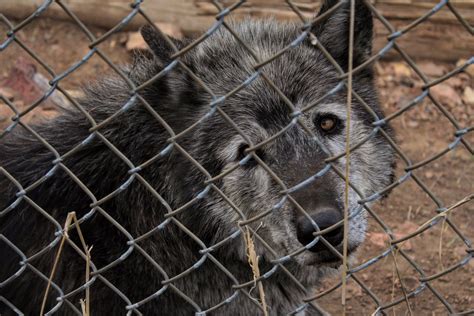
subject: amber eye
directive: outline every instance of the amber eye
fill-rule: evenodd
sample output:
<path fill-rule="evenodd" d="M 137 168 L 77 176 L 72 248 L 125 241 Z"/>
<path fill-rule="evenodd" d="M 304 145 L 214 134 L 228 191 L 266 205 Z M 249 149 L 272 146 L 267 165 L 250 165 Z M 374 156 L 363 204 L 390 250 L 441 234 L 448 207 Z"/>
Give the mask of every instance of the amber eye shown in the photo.
<path fill-rule="evenodd" d="M 326 114 L 324 115 L 318 115 L 315 119 L 315 124 L 318 129 L 322 132 L 326 134 L 332 134 L 336 132 L 340 129 L 341 121 L 335 116 L 330 114 Z"/>
<path fill-rule="evenodd" d="M 336 124 L 336 123 L 335 119 L 327 117 L 328 118 L 324 118 L 321 120 L 319 125 L 322 130 L 326 132 L 329 132 L 335 128 Z"/>

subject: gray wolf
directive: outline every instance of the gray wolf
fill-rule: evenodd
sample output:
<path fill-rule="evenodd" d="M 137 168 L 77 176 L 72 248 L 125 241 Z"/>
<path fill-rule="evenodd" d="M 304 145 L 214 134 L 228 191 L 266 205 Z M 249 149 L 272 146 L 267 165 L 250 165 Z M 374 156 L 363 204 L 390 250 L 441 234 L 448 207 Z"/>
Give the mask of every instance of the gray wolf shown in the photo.
<path fill-rule="evenodd" d="M 148 298 L 136 310 L 146 315 L 190 315 L 216 306 L 215 315 L 255 315 L 261 312 L 256 301 L 248 297 L 259 297 L 249 286 L 235 295 L 235 285 L 253 280 L 242 234 L 213 249 L 206 258 L 201 250 L 224 240 L 239 230 L 238 221 L 256 216 L 282 201 L 282 187 L 261 163 L 265 163 L 289 189 L 325 168 L 323 144 L 331 156 L 344 151 L 346 121 L 346 89 L 339 90 L 299 117 L 318 139 L 312 137 L 297 123 L 250 155 L 247 149 L 284 129 L 295 118 L 281 96 L 260 76 L 218 106 L 245 135 L 240 135 L 218 111 L 208 116 L 169 148 L 170 133 L 157 118 L 161 117 L 175 133 L 180 133 L 208 113 L 213 99 L 182 67 L 177 66 L 139 92 L 150 108 L 138 98 L 130 104 L 129 86 L 120 78 L 112 75 L 86 87 L 85 97 L 77 101 L 98 124 L 123 110 L 97 130 L 91 130 L 91 123 L 81 111 L 67 108 L 56 118 L 31 126 L 40 139 L 26 129 L 17 127 L 0 141 L 0 166 L 16 179 L 26 192 L 5 176 L 1 175 L 0 208 L 5 211 L 0 223 L 0 232 L 27 257 L 33 257 L 19 275 L 0 288 L 0 294 L 25 314 L 38 314 L 46 283 L 37 273 L 49 276 L 57 246 L 49 246 L 62 226 L 68 212 L 75 211 L 79 218 L 86 217 L 81 226 L 87 245 L 92 246 L 92 262 L 97 269 L 107 268 L 96 276 L 91 286 L 91 312 L 96 315 L 127 314 L 127 306 Z M 287 314 L 302 306 L 308 290 L 342 263 L 322 242 L 313 243 L 315 230 L 328 227 L 342 220 L 344 181 L 331 169 L 320 177 L 294 193 L 277 208 L 250 225 L 273 251 L 256 237 L 255 242 L 262 274 L 275 268 L 272 260 L 286 256 L 309 244 L 307 250 L 282 263 L 295 279 L 279 268 L 264 281 L 263 285 L 271 315 Z M 338 71 L 306 37 L 302 42 L 261 69 L 299 110 L 323 96 L 340 82 Z M 222 26 L 212 36 L 180 58 L 217 96 L 225 95 L 255 73 L 255 61 L 249 52 Z M 350 179 L 366 197 L 390 184 L 394 154 L 382 135 L 377 134 L 352 153 Z M 263 61 L 297 39 L 302 32 L 300 25 L 269 20 L 229 22 L 232 29 Z M 136 86 L 150 80 L 172 62 L 173 47 L 152 27 L 144 27 L 141 33 L 151 49 L 151 54 L 143 54 L 123 70 Z M 345 2 L 333 14 L 310 30 L 346 72 L 347 71 L 349 2 Z M 84 283 L 84 261 L 68 242 L 61 257 L 54 281 L 65 295 L 77 289 Z M 356 4 L 354 67 L 363 63 L 372 52 L 372 17 L 369 9 L 359 0 Z M 367 224 L 364 212 L 355 213 L 359 196 L 352 190 L 350 194 L 349 252 L 353 252 L 363 242 Z M 373 70 L 368 67 L 354 75 L 354 89 L 382 118 L 373 81 Z M 20 255 L 7 242 L 0 242 L 0 277 L 5 281 L 25 265 Z M 351 140 L 355 144 L 371 132 L 373 118 L 353 99 Z M 80 289 L 68 296 L 56 312 L 62 315 L 73 314 L 84 294 Z M 324 236 L 333 247 L 341 252 L 343 231 L 341 226 Z M 49 295 L 47 310 L 59 304 L 60 290 L 53 286 Z M 208 177 L 203 169 L 212 177 L 229 172 L 214 182 L 215 187 L 206 190 Z M 318 14 L 326 13 L 337 1 L 327 0 Z M 132 179 L 130 169 L 149 161 Z M 165 279 L 179 275 L 189 269 L 188 273 L 170 283 L 161 283 Z M 180 49 L 193 40 L 173 41 Z M 309 315 L 319 313 L 309 305 L 303 312 Z M 343 171 L 345 162 L 342 157 L 334 163 Z M 78 235 L 72 231 L 70 239 L 79 245 Z M 0 310 L 5 315 L 13 313 L 3 304 Z M 173 217 L 165 217 L 165 213 L 178 209 Z M 134 242 L 129 241 L 149 232 L 146 237 Z M 306 210 L 307 217 L 295 204 Z"/>

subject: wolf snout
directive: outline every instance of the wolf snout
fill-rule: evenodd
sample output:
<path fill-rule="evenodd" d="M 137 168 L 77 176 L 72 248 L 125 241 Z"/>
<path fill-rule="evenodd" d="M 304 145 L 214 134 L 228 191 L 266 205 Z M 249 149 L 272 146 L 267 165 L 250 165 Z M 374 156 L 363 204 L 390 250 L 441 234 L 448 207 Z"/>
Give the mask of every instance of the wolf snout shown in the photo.
<path fill-rule="evenodd" d="M 314 222 L 315 222 L 321 231 L 332 226 L 342 220 L 343 217 L 340 211 L 336 209 L 324 209 L 324 210 L 309 214 Z M 307 217 L 303 216 L 297 220 L 297 238 L 301 244 L 306 245 L 313 241 L 316 238 L 313 234 L 316 230 L 310 220 Z M 342 225 L 322 235 L 332 246 L 336 247 L 343 242 L 344 230 L 343 225 Z M 314 246 L 309 249 L 312 252 L 321 252 L 328 249 L 320 239 Z"/>

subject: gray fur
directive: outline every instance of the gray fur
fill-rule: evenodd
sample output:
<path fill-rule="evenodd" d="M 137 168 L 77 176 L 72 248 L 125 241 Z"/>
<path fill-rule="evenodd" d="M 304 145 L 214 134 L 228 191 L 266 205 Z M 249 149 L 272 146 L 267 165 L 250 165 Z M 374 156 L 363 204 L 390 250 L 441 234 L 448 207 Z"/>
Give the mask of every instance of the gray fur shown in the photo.
<path fill-rule="evenodd" d="M 338 73 L 320 52 L 307 40 L 264 67 L 263 71 L 297 107 L 303 107 L 325 94 L 339 82 Z M 223 27 L 181 59 L 218 96 L 224 95 L 247 79 L 254 71 L 255 60 Z M 279 131 L 291 121 L 290 112 L 276 92 L 259 76 L 252 84 L 226 100 L 221 107 L 255 145 Z M 140 93 L 154 109 L 178 134 L 208 112 L 211 97 L 178 67 Z M 137 166 L 164 150 L 170 135 L 139 102 L 98 131 Z M 263 160 L 289 188 L 323 169 L 326 156 L 315 141 L 297 125 L 260 150 Z M 239 148 L 246 141 L 217 112 L 177 142 L 214 176 L 239 164 Z M 128 167 L 96 136 L 93 141 L 62 161 L 98 199 L 110 194 L 128 179 Z M 184 205 L 205 188 L 205 176 L 175 148 L 168 154 L 139 172 L 174 210 Z M 281 201 L 281 188 L 262 167 L 250 161 L 215 183 L 249 219 Z M 47 173 L 53 166 L 54 155 L 31 134 L 18 128 L 0 141 L 0 164 L 25 187 Z M 164 221 L 167 209 L 136 179 L 129 187 L 101 207 L 135 238 L 151 230 Z M 217 192 L 212 191 L 175 217 L 209 247 L 236 232 L 239 216 Z M 199 245 L 172 222 L 138 244 L 172 277 L 193 266 L 201 257 Z M 90 211 L 91 198 L 60 167 L 48 180 L 26 194 L 62 225 L 68 212 L 76 211 L 80 217 Z M 351 155 L 351 180 L 366 197 L 388 185 L 392 177 L 393 154 L 389 145 L 377 134 Z M 0 220 L 0 231 L 29 257 L 54 240 L 55 227 L 30 205 L 24 201 Z M 162 275 L 136 249 L 129 257 L 102 275 L 135 303 L 161 289 Z M 301 32 L 300 25 L 269 20 L 248 20 L 229 24 L 243 40 L 264 61 L 297 38 Z M 233 281 L 208 258 L 199 269 L 172 283 L 204 310 L 219 304 L 233 294 Z M 301 215 L 288 200 L 282 207 L 252 225 L 280 258 L 302 247 L 296 235 L 296 219 Z M 81 225 L 88 244 L 94 246 L 91 259 L 99 269 L 120 257 L 127 249 L 127 239 L 97 211 L 92 217 Z M 89 136 L 90 123 L 77 110 L 67 110 L 57 118 L 32 127 L 60 153 L 64 154 Z M 116 77 L 111 77 L 86 88 L 87 95 L 80 103 L 98 123 L 119 110 L 130 97 L 125 83 Z M 325 202 L 342 211 L 344 183 L 332 170 L 292 196 L 309 213 L 317 212 Z M 309 294 L 279 270 L 263 283 L 272 315 L 286 314 L 298 307 Z M 170 62 L 171 49 L 158 34 L 146 28 L 143 33 L 155 56 L 138 56 L 132 66 L 123 69 L 137 86 L 153 77 Z M 333 155 L 344 151 L 344 130 L 327 137 L 314 126 L 314 118 L 323 113 L 337 116 L 343 126 L 346 121 L 345 101 L 346 92 L 343 88 L 301 118 Z M 27 314 L 38 314 L 45 285 L 28 269 L 17 279 L 0 289 L 0 293 Z M 348 9 L 347 2 L 335 15 L 312 30 L 345 68 Z M 332 274 L 340 263 L 325 264 L 321 254 L 306 251 L 284 265 L 309 291 L 325 275 Z M 241 283 L 252 280 L 242 236 L 215 250 L 212 254 Z M 190 315 L 197 311 L 169 287 L 164 293 L 139 308 L 144 315 Z M 94 315 L 124 315 L 126 303 L 99 279 L 91 287 L 91 310 Z M 72 249 L 66 247 L 55 281 L 67 293 L 83 284 L 84 263 Z M 357 0 L 355 65 L 362 63 L 370 51 L 372 36 L 371 12 Z M 354 89 L 381 116 L 371 70 L 367 69 L 354 77 Z M 371 132 L 371 118 L 354 99 L 352 115 L 351 141 L 355 144 Z M 253 301 L 241 293 L 238 297 L 213 312 L 217 315 L 254 315 L 260 312 Z M 0 243 L 0 282 L 18 270 L 20 258 L 5 244 Z M 367 225 L 364 212 L 350 221 L 349 248 L 354 249 L 363 241 Z M 0 177 L 0 210 L 14 202 L 17 190 L 6 178 Z M 276 257 L 256 240 L 262 274 L 269 271 Z M 54 255 L 52 250 L 30 262 L 47 276 L 50 270 Z M 349 203 L 353 212 L 359 197 L 351 190 Z M 64 303 L 59 313 L 67 316 L 72 310 Z M 58 293 L 53 290 L 47 305 L 51 308 Z M 346 160 L 342 158 L 336 163 L 342 171 Z M 0 306 L 0 314 L 10 314 L 5 306 Z M 69 298 L 77 304 L 82 293 Z M 306 314 L 317 314 L 314 309 L 308 308 Z M 329 0 L 323 10 L 335 3 Z M 177 43 L 182 48 L 187 41 Z M 258 297 L 254 289 L 250 295 Z"/>

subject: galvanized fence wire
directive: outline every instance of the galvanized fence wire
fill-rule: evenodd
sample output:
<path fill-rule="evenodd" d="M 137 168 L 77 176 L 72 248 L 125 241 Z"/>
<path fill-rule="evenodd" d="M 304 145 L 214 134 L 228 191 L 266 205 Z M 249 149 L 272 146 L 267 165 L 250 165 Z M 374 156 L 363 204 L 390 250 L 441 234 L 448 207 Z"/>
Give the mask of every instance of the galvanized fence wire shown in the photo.
<path fill-rule="evenodd" d="M 349 149 L 351 153 L 378 133 L 384 137 L 395 151 L 404 165 L 405 174 L 386 187 L 370 196 L 364 196 L 353 183 L 347 183 L 360 196 L 358 213 L 365 209 L 390 238 L 390 247 L 377 256 L 366 260 L 360 265 L 347 267 L 346 278 L 356 282 L 377 307 L 374 313 L 384 314 L 395 305 L 410 304 L 410 299 L 428 290 L 443 304 L 449 314 L 471 314 L 474 310 L 457 311 L 433 285 L 433 281 L 466 265 L 474 256 L 472 243 L 446 214 L 454 208 L 469 200 L 472 196 L 452 206 L 446 205 L 414 172 L 461 146 L 472 154 L 474 150 L 464 136 L 474 131 L 474 126 L 462 126 L 443 104 L 432 95 L 430 88 L 450 78 L 474 63 L 474 57 L 470 57 L 463 65 L 437 79 L 431 81 L 396 41 L 443 8 L 448 8 L 470 34 L 474 34 L 474 29 L 448 0 L 443 0 L 425 14 L 398 31 L 369 1 L 364 1 L 374 15 L 390 33 L 385 46 L 360 65 L 346 74 L 311 31 L 311 27 L 333 13 L 341 2 L 323 16 L 308 21 L 292 0 L 285 1 L 301 21 L 301 33 L 294 41 L 273 56 L 263 60 L 238 35 L 225 20 L 246 1 L 238 1 L 226 8 L 217 0 L 211 1 L 220 12 L 215 16 L 216 22 L 209 29 L 185 47 L 179 50 L 168 36 L 157 28 L 141 6 L 143 1 L 137 0 L 130 4 L 130 12 L 115 26 L 99 37 L 94 36 L 63 0 L 47 0 L 27 18 L 16 25 L 1 13 L 0 21 L 9 28 L 5 39 L 0 45 L 0 53 L 15 42 L 50 75 L 49 89 L 43 96 L 21 111 L 6 96 L 0 95 L 0 100 L 15 113 L 9 126 L 1 132 L 0 139 L 17 128 L 24 128 L 38 139 L 54 155 L 53 168 L 26 188 L 0 165 L 0 173 L 14 184 L 18 190 L 15 201 L 0 212 L 0 218 L 15 209 L 23 200 L 46 218 L 56 227 L 56 237 L 45 247 L 28 257 L 0 232 L 0 242 L 6 243 L 21 259 L 18 263 L 18 271 L 0 283 L 0 288 L 18 279 L 27 269 L 43 279 L 46 288 L 49 277 L 35 268 L 35 260 L 47 253 L 55 252 L 65 232 L 63 225 L 28 197 L 28 193 L 61 169 L 90 197 L 92 209 L 78 220 L 81 224 L 97 213 L 104 217 L 128 239 L 127 248 L 119 257 L 104 267 L 97 268 L 92 257 L 90 280 L 68 294 L 52 281 L 52 291 L 58 301 L 46 314 L 55 314 L 63 304 L 81 316 L 81 312 L 70 297 L 84 291 L 99 280 L 122 298 L 126 305 L 124 313 L 141 315 L 140 308 L 169 290 L 183 299 L 201 316 L 233 302 L 237 296 L 245 296 L 262 308 L 249 292 L 256 282 L 265 283 L 277 271 L 285 274 L 308 295 L 291 314 L 296 314 L 311 306 L 322 313 L 326 313 L 318 304 L 318 299 L 342 286 L 342 281 L 323 292 L 316 293 L 306 288 L 284 265 L 318 242 L 323 242 L 336 256 L 343 257 L 322 235 L 344 224 L 344 220 L 331 227 L 314 233 L 315 240 L 292 253 L 277 253 L 249 224 L 258 222 L 268 214 L 277 210 L 285 203 L 291 203 L 298 212 L 309 218 L 308 214 L 291 195 L 308 184 L 314 182 L 331 170 L 346 181 L 345 172 L 334 163 L 348 153 L 344 152 L 332 156 L 300 117 L 335 93 L 348 88 L 348 78 L 378 60 L 390 50 L 395 50 L 423 81 L 422 93 L 397 111 L 385 117 L 379 117 L 354 89 L 350 93 L 373 118 L 372 133 Z M 296 49 L 308 37 L 312 44 L 324 54 L 340 75 L 339 83 L 318 100 L 299 109 L 290 100 L 266 75 L 264 66 L 292 49 Z M 135 85 L 120 68 L 115 65 L 98 45 L 128 24 L 136 16 L 141 16 L 160 33 L 174 50 L 171 62 L 150 80 L 139 86 Z M 224 95 L 216 95 L 180 58 L 201 43 L 220 28 L 225 28 L 255 60 L 254 72 L 247 79 Z M 52 4 L 59 5 L 90 41 L 88 53 L 64 72 L 59 74 L 18 36 L 18 32 L 43 14 Z M 281 131 L 258 143 L 254 143 L 237 125 L 220 106 L 225 100 L 251 84 L 257 78 L 261 78 L 278 94 L 292 113 L 292 119 Z M 180 133 L 176 133 L 140 93 L 146 86 L 178 67 L 187 74 L 213 98 L 206 114 Z M 61 85 L 62 80 L 87 62 L 94 55 L 99 56 L 128 85 L 130 97 L 120 110 L 102 122 L 97 122 Z M 414 162 L 400 148 L 385 129 L 387 123 L 420 104 L 427 97 L 456 130 L 450 144 L 442 151 L 421 161 Z M 296 124 L 317 142 L 328 157 L 323 168 L 293 187 L 288 187 L 256 153 L 258 149 L 279 137 Z M 212 175 L 180 145 L 180 139 L 213 115 L 219 115 L 250 145 L 239 165 L 218 175 Z M 56 90 L 60 91 L 90 123 L 89 136 L 63 156 L 39 134 L 21 119 L 49 97 Z M 104 126 L 123 115 L 127 115 L 127 110 L 135 106 L 143 106 L 169 134 L 168 145 L 148 161 L 135 165 L 107 139 L 101 131 Z M 387 193 L 409 179 L 413 179 L 422 191 L 426 193 L 435 205 L 432 219 L 410 235 L 397 239 L 390 228 L 368 204 L 378 200 Z M 62 161 L 98 138 L 129 167 L 129 175 L 120 187 L 105 197 L 96 197 Z M 247 216 L 215 183 L 245 163 L 253 158 L 281 188 L 281 201 L 269 209 L 251 218 Z M 190 161 L 207 179 L 196 196 L 186 204 L 173 209 L 142 175 L 151 163 L 170 154 L 176 150 Z M 403 242 L 418 235 L 441 222 L 445 222 L 465 244 L 466 256 L 456 264 L 429 276 L 421 266 L 400 247 Z M 140 236 L 133 236 L 101 206 L 117 196 L 135 181 L 141 183 L 166 209 L 165 219 L 159 226 Z M 221 196 L 241 219 L 232 234 L 213 245 L 207 245 L 179 221 L 176 217 L 207 196 L 212 191 Z M 201 259 L 178 275 L 168 275 L 165 267 L 160 266 L 139 244 L 167 225 L 175 225 L 200 246 Z M 250 274 L 248 282 L 240 283 L 212 253 L 218 248 L 224 247 L 240 236 L 244 227 L 249 228 L 253 235 L 273 256 L 273 268 L 263 272 L 255 282 Z M 378 297 L 357 274 L 390 255 L 405 260 L 418 274 L 419 285 L 413 290 L 387 302 Z M 133 252 L 138 253 L 154 266 L 163 279 L 162 286 L 153 294 L 138 301 L 132 301 L 102 274 L 127 259 Z M 233 282 L 233 294 L 216 306 L 200 306 L 172 283 L 197 270 L 206 261 L 210 261 Z M 80 246 L 66 238 L 67 243 L 86 261 L 87 255 Z M 23 312 L 1 295 L 0 301 L 19 315 Z"/>

